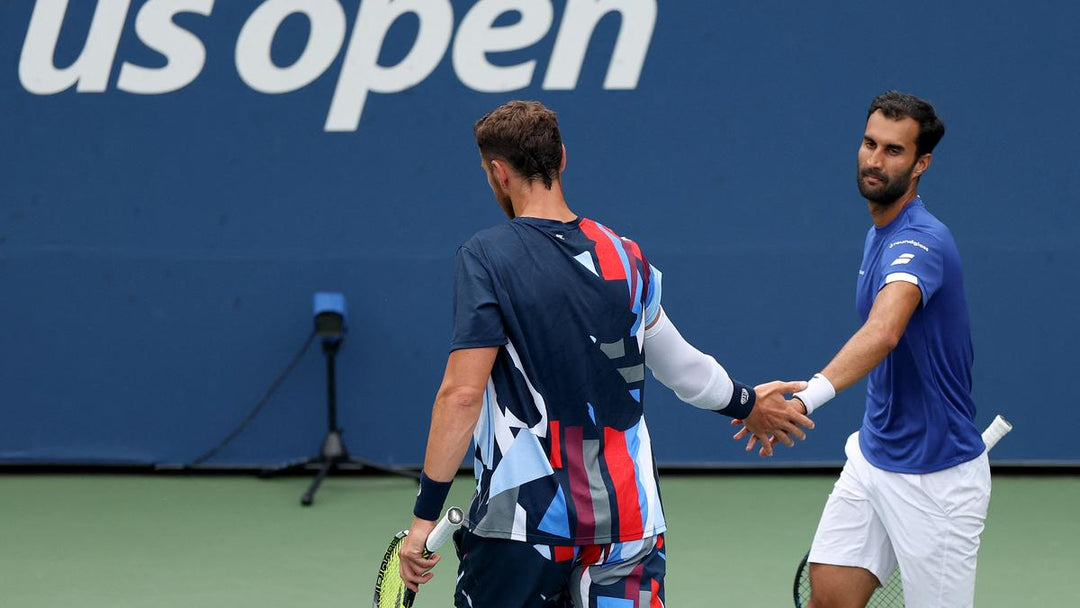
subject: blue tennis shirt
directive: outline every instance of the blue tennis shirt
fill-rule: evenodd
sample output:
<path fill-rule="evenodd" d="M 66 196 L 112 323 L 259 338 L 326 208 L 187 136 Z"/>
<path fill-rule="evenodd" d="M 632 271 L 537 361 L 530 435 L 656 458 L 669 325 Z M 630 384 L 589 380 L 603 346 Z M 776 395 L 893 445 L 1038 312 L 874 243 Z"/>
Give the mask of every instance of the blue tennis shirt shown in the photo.
<path fill-rule="evenodd" d="M 890 282 L 903 281 L 918 285 L 923 297 L 896 348 L 868 374 L 866 406 L 859 442 L 866 459 L 878 468 L 901 473 L 932 473 L 978 457 L 986 448 L 974 424 L 975 406 L 971 397 L 973 349 L 959 252 L 950 230 L 926 209 L 920 197 L 908 203 L 897 218 L 883 228 L 872 227 L 868 233 L 858 279 L 856 305 L 861 319 L 866 322 L 877 293 Z"/>

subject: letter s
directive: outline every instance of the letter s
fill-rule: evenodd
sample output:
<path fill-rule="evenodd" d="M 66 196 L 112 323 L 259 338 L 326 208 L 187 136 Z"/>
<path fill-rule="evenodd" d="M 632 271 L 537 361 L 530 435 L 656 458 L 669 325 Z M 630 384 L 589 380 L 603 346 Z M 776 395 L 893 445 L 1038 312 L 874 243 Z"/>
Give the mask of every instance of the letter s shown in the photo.
<path fill-rule="evenodd" d="M 190 84 L 200 73 L 205 63 L 206 51 L 200 39 L 171 21 L 177 13 L 188 12 L 209 16 L 215 0 L 149 0 L 137 14 L 135 26 L 137 35 L 144 44 L 165 56 L 167 61 L 166 65 L 160 68 L 149 68 L 125 62 L 121 68 L 117 85 L 118 89 L 135 94 L 162 94 L 178 90 Z"/>

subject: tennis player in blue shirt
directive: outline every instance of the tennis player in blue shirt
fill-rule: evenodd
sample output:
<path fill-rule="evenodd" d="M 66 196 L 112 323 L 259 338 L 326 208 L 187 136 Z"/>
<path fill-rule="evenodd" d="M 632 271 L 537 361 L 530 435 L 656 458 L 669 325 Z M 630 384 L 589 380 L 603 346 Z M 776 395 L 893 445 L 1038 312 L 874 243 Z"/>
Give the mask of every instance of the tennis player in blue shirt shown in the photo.
<path fill-rule="evenodd" d="M 796 394 L 808 415 L 841 391 L 867 375 L 866 410 L 860 430 L 847 439 L 847 462 L 825 506 L 809 555 L 813 608 L 862 607 L 899 564 L 908 608 L 960 608 L 973 606 L 977 555 L 990 495 L 990 474 L 984 444 L 973 422 L 975 408 L 971 395 L 972 342 L 959 253 L 951 231 L 928 211 L 917 191 L 920 178 L 930 168 L 934 148 L 946 131 L 929 102 L 892 90 L 873 99 L 858 155 L 856 183 L 867 202 L 873 224 L 867 235 L 857 283 L 856 308 L 864 323 L 828 365 L 811 379 L 806 390 Z"/>

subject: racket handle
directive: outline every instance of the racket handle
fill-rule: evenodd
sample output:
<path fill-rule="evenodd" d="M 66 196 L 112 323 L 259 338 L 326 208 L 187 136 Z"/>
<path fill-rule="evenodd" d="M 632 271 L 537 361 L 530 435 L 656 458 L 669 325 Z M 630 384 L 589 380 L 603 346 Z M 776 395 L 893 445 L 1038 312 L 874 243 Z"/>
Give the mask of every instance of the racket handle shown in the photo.
<path fill-rule="evenodd" d="M 442 518 L 426 539 L 425 547 L 429 553 L 435 553 L 446 541 L 463 521 L 464 517 L 462 509 L 458 507 L 450 507 Z"/>
<path fill-rule="evenodd" d="M 997 415 L 992 422 L 982 434 L 982 438 L 988 452 L 991 449 L 997 444 L 999 440 L 1012 430 L 1013 426 L 1001 415 Z"/>

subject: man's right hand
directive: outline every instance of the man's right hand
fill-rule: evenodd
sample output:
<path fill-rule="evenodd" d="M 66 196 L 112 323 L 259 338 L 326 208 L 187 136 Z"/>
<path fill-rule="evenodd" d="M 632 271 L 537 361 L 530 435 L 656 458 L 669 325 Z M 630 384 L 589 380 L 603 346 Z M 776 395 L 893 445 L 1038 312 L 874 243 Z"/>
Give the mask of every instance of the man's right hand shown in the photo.
<path fill-rule="evenodd" d="M 798 399 L 788 400 L 784 398 L 784 394 L 791 394 L 805 389 L 807 383 L 803 381 L 792 382 L 774 381 L 755 386 L 756 401 L 750 415 L 741 422 L 743 428 L 734 436 L 734 440 L 741 440 L 749 435 L 746 450 L 750 452 L 756 444 L 760 443 L 759 455 L 766 457 L 772 456 L 774 443 L 778 441 L 789 447 L 795 445 L 792 436 L 805 441 L 806 435 L 799 427 L 814 429 L 814 422 L 803 414 L 805 407 Z"/>
<path fill-rule="evenodd" d="M 433 554 L 428 557 L 423 556 L 427 538 L 435 527 L 436 522 L 414 517 L 409 533 L 402 542 L 399 551 L 399 572 L 408 589 L 415 593 L 419 590 L 419 585 L 428 582 L 433 576 L 432 570 L 441 558 L 438 554 Z"/>

